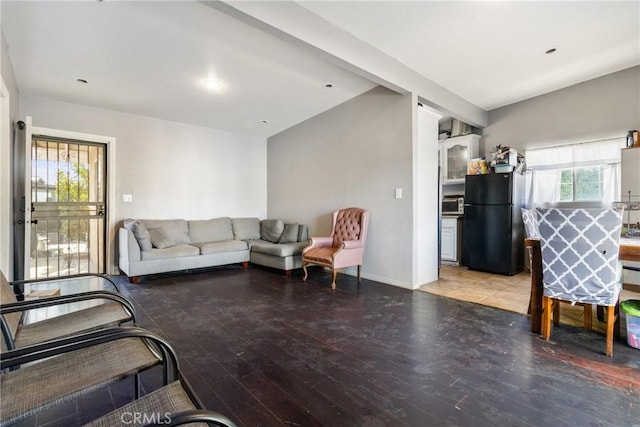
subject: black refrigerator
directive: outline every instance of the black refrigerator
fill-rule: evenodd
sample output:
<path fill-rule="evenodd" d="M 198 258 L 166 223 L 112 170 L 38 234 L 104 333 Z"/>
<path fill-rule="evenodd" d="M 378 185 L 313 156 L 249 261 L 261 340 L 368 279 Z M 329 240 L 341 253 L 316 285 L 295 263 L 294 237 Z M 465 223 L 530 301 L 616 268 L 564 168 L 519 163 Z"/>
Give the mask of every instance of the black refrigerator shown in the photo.
<path fill-rule="evenodd" d="M 517 173 L 495 173 L 479 175 L 467 175 L 465 179 L 465 193 L 463 239 L 463 264 L 470 269 L 505 275 L 514 275 L 524 270 L 524 230 L 521 213 L 524 199 L 524 176 Z"/>

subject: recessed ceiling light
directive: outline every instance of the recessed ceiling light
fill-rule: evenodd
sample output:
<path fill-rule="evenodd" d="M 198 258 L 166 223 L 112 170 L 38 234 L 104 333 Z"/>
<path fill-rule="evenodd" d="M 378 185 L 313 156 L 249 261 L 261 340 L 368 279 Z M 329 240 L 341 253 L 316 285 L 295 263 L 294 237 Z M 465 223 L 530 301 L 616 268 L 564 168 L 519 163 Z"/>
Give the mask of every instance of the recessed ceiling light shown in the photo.
<path fill-rule="evenodd" d="M 558 50 L 555 48 L 551 48 L 547 50 L 546 49 L 545 54 L 551 54 L 556 52 Z"/>
<path fill-rule="evenodd" d="M 204 84 L 207 89 L 218 91 L 222 88 L 222 85 L 220 81 L 216 79 L 211 78 L 204 80 Z"/>
<path fill-rule="evenodd" d="M 326 88 L 333 88 L 333 84 L 331 83 L 327 83 L 323 86 Z"/>
<path fill-rule="evenodd" d="M 263 124 L 268 124 L 268 120 L 260 120 L 260 123 Z"/>
<path fill-rule="evenodd" d="M 76 78 L 75 81 L 83 84 L 87 84 L 89 82 L 85 79 L 81 78 Z"/>

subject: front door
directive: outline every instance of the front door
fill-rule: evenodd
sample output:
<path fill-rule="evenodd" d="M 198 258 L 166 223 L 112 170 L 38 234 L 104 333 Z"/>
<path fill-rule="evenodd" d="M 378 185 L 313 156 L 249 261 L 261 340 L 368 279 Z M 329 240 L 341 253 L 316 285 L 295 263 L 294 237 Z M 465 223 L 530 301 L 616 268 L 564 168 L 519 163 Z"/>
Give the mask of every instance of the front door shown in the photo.
<path fill-rule="evenodd" d="M 31 220 L 27 226 L 27 252 L 26 275 L 30 279 L 50 278 L 82 273 L 105 273 L 106 155 L 106 144 L 45 136 L 33 134 L 31 138 L 31 156 L 30 202 Z"/>

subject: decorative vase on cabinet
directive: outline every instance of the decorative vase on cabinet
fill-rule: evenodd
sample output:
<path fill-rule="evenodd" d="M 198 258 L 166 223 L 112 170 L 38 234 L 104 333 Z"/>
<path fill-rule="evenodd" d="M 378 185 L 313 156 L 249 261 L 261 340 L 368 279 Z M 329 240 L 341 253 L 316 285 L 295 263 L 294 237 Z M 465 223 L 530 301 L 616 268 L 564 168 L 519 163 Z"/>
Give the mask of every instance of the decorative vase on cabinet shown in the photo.
<path fill-rule="evenodd" d="M 457 184 L 464 183 L 469 160 L 478 156 L 478 148 L 480 136 L 473 134 L 451 138 L 442 142 L 441 150 L 441 154 L 443 177 L 443 184 Z"/>

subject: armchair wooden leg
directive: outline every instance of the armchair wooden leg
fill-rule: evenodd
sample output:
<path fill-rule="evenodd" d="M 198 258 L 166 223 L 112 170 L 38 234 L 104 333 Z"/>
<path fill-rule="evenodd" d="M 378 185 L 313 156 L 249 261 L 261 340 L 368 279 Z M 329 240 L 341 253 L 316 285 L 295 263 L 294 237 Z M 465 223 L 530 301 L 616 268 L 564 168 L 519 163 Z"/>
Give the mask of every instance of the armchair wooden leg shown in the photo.
<path fill-rule="evenodd" d="M 359 283 L 361 280 L 361 265 L 358 265 L 357 268 L 357 279 Z"/>
<path fill-rule="evenodd" d="M 303 262 L 302 267 L 304 272 L 304 276 L 302 280 L 305 281 L 306 281 L 308 277 L 307 264 Z"/>
<path fill-rule="evenodd" d="M 332 289 L 335 289 L 336 287 L 336 282 L 337 272 L 334 268 L 334 270 L 332 270 L 332 281 L 331 285 Z"/>

